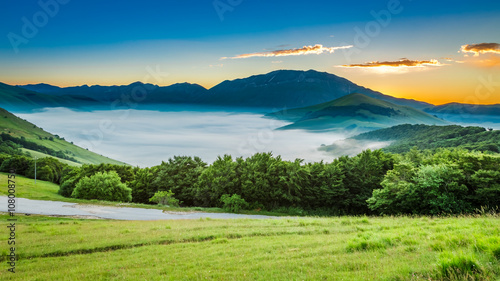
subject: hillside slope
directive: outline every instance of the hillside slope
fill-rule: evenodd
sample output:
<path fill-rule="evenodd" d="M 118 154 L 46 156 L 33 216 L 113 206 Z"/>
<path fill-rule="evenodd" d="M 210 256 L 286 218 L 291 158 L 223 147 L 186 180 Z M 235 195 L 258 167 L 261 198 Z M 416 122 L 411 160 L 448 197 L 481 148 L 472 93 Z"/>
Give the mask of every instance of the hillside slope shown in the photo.
<path fill-rule="evenodd" d="M 426 109 L 424 111 L 435 114 L 464 114 L 481 115 L 485 115 L 500 116 L 500 104 L 488 105 L 465 104 L 457 103 L 450 103 L 446 104 L 437 106 Z"/>
<path fill-rule="evenodd" d="M 47 132 L 33 124 L 22 119 L 2 108 L 0 108 L 0 134 L 3 133 L 8 135 L 21 141 L 26 141 L 58 152 L 62 152 L 67 158 L 74 158 L 78 163 L 85 164 L 91 164 L 108 163 L 113 164 L 126 165 L 125 163 L 105 157 L 82 148 L 68 142 L 56 135 L 53 135 Z"/>
<path fill-rule="evenodd" d="M 73 96 L 56 96 L 35 92 L 16 86 L 11 86 L 0 82 L 0 107 L 10 110 L 29 110 L 46 107 L 77 107 L 97 103 L 97 101 L 89 97 L 77 95 Z"/>
<path fill-rule="evenodd" d="M 328 131 L 355 130 L 359 132 L 374 130 L 389 127 L 400 124 L 421 124 L 444 125 L 448 124 L 448 122 L 411 107 L 398 105 L 385 101 L 366 96 L 358 93 L 354 93 L 329 102 L 307 107 L 280 111 L 266 115 L 268 117 L 276 118 L 293 122 L 292 124 L 283 127 L 280 129 L 300 129 L 318 131 Z"/>
<path fill-rule="evenodd" d="M 444 126 L 410 125 L 406 124 L 393 127 L 365 133 L 359 135 L 351 138 L 352 140 L 381 141 L 392 141 L 392 143 L 383 150 L 390 152 L 399 153 L 407 152 L 414 146 L 420 149 L 453 148 L 458 147 L 472 150 L 487 151 L 496 153 L 500 152 L 500 130 L 490 130 L 480 127 L 464 127 L 456 125 Z"/>

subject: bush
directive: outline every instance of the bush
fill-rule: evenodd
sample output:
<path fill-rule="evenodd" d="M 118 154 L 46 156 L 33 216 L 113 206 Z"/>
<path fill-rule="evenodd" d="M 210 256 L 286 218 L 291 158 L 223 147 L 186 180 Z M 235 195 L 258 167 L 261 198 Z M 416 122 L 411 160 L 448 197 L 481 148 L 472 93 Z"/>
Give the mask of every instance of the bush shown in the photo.
<path fill-rule="evenodd" d="M 72 192 L 76 188 L 76 184 L 84 177 L 90 177 L 94 175 L 99 172 L 103 173 L 113 171 L 117 173 L 120 179 L 120 181 L 128 186 L 134 179 L 134 175 L 133 168 L 129 166 L 106 164 L 101 164 L 97 165 L 84 165 L 78 168 L 74 168 L 73 171 L 69 171 L 65 173 L 60 182 L 60 186 L 59 194 L 66 196 L 71 196 Z"/>
<path fill-rule="evenodd" d="M 168 191 L 159 191 L 155 193 L 153 197 L 149 199 L 150 202 L 154 202 L 159 204 L 160 205 L 179 207 L 179 200 L 173 197 L 174 193 L 170 190 Z"/>
<path fill-rule="evenodd" d="M 90 177 L 84 177 L 77 183 L 75 188 L 73 191 L 71 196 L 75 198 L 86 199 L 94 199 L 112 201 L 128 202 L 132 200 L 131 189 L 121 182 L 119 175 L 114 171 L 109 172 L 99 172 Z"/>
<path fill-rule="evenodd" d="M 223 209 L 230 212 L 238 212 L 243 209 L 247 209 L 248 207 L 248 203 L 242 198 L 238 195 L 237 194 L 233 194 L 232 196 L 227 195 L 229 194 L 224 194 L 220 199 L 220 200 L 223 204 Z"/>

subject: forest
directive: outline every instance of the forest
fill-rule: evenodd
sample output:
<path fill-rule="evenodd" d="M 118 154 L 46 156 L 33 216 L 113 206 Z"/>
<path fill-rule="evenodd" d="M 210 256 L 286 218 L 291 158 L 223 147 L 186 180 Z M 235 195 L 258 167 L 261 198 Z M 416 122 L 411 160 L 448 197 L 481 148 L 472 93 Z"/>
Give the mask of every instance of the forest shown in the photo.
<path fill-rule="evenodd" d="M 171 205 L 211 207 L 221 207 L 231 211 L 238 211 L 243 209 L 272 211 L 296 215 L 388 215 L 407 214 L 430 215 L 463 214 L 472 213 L 480 209 L 497 209 L 500 201 L 500 155 L 494 154 L 458 149 L 419 150 L 414 148 L 405 153 L 393 154 L 378 150 L 366 150 L 353 157 L 343 156 L 329 162 L 306 163 L 302 160 L 287 161 L 270 153 L 258 153 L 246 158 L 223 155 L 209 165 L 198 157 L 176 156 L 157 166 L 145 168 L 106 164 L 71 167 L 50 157 L 37 160 L 37 178 L 61 185 L 59 193 L 66 197 L 152 204 L 154 202 Z M 0 172 L 6 172 L 13 168 L 20 174 L 34 179 L 34 160 L 25 156 L 0 154 Z"/>

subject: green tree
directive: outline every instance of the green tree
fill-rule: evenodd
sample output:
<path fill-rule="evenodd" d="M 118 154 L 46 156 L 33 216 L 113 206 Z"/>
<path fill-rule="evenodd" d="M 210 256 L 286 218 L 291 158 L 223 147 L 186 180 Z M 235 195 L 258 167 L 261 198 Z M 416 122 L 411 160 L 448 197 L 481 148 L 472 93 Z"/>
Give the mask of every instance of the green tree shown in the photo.
<path fill-rule="evenodd" d="M 195 203 L 205 207 L 214 206 L 221 207 L 223 203 L 219 200 L 223 194 L 241 194 L 242 187 L 241 186 L 241 179 L 243 171 L 242 169 L 244 160 L 240 157 L 233 161 L 233 158 L 229 155 L 225 155 L 222 157 L 218 157 L 209 167 L 205 168 L 199 176 L 195 185 Z"/>
<path fill-rule="evenodd" d="M 90 177 L 94 175 L 99 172 L 107 172 L 114 171 L 120 176 L 121 182 L 127 185 L 134 180 L 135 174 L 134 176 L 133 168 L 129 166 L 107 164 L 89 165 L 85 164 L 71 172 L 69 172 L 63 176 L 61 180 L 60 189 L 59 193 L 64 196 L 70 196 L 75 188 L 77 183 L 84 177 Z"/>
<path fill-rule="evenodd" d="M 138 203 L 145 203 L 145 204 L 150 202 L 149 200 L 155 193 L 157 191 L 152 183 L 156 177 L 158 168 L 157 166 L 150 168 L 135 168 L 134 170 L 135 176 L 133 181 L 127 185 L 132 189 L 132 201 Z"/>
<path fill-rule="evenodd" d="M 166 162 L 162 162 L 162 164 L 158 166 L 158 172 L 152 184 L 154 189 L 157 191 L 170 190 L 175 193 L 178 199 L 186 205 L 190 206 L 194 205 L 194 201 L 196 193 L 195 185 L 198 180 L 198 178 L 203 171 L 206 165 L 199 157 L 175 156 Z"/>
<path fill-rule="evenodd" d="M 220 200 L 223 204 L 223 209 L 229 212 L 238 212 L 243 209 L 247 209 L 249 205 L 248 204 L 242 197 L 234 193 L 231 197 L 229 194 L 224 194 L 220 199 Z"/>
<path fill-rule="evenodd" d="M 471 176 L 472 183 L 475 188 L 474 200 L 476 204 L 476 208 L 481 206 L 494 208 L 495 207 L 500 206 L 500 171 L 496 170 L 483 170 L 481 169 Z"/>
<path fill-rule="evenodd" d="M 333 162 L 336 163 L 340 166 L 344 173 L 344 185 L 347 190 L 346 196 L 344 201 L 346 213 L 353 214 L 362 214 L 369 213 L 370 210 L 366 201 L 371 197 L 374 189 L 380 189 L 382 180 L 387 172 L 392 169 L 395 161 L 394 157 L 390 154 L 385 153 L 380 150 L 370 151 L 372 150 L 366 150 L 361 153 L 353 157 L 343 156 Z"/>
<path fill-rule="evenodd" d="M 128 202 L 132 200 L 131 192 L 132 190 L 126 186 L 126 184 L 122 183 L 118 174 L 114 170 L 109 172 L 99 172 L 90 177 L 84 177 L 77 183 L 75 188 L 72 193 L 71 197 L 82 199 L 94 199 L 112 201 Z"/>

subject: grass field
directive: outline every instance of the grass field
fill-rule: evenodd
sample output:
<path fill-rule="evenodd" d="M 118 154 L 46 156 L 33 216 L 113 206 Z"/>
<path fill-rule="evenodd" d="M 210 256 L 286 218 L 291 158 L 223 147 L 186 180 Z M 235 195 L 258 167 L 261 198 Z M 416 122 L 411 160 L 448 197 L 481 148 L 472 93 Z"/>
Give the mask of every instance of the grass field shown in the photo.
<path fill-rule="evenodd" d="M 8 272 L 9 265 L 6 260 L 9 253 L 7 214 L 0 214 L 4 227 L 0 227 L 0 280 L 364 280 L 500 280 L 500 217 L 494 213 L 475 217 L 471 216 L 438 218 L 424 217 L 380 217 L 288 218 L 261 220 L 211 220 L 133 221 L 89 220 L 16 214 L 16 253 L 18 257 L 15 274 Z M 16 177 L 17 196 L 34 199 L 45 199 L 89 203 L 96 202 L 70 199 L 57 195 L 58 185 L 40 181 L 35 186 L 32 179 Z M 0 186 L 6 187 L 6 174 L 0 174 Z M 0 188 L 1 194 L 5 195 L 6 188 Z"/>
<path fill-rule="evenodd" d="M 54 158 L 61 162 L 69 165 L 70 166 L 79 167 L 83 165 L 75 162 L 60 158 L 50 155 L 40 152 L 23 148 L 20 149 L 23 150 L 21 151 L 30 153 L 31 157 L 35 157 L 38 159 L 49 157 Z"/>
<path fill-rule="evenodd" d="M 498 280 L 500 271 L 500 223 L 498 217 L 458 217 L 453 218 L 403 217 L 370 218 L 365 217 L 312 218 L 265 220 L 196 220 L 132 222 L 57 218 L 18 215 L 16 251 L 19 257 L 15 275 L 7 271 L 8 264 L 3 260 L 0 280 L 263 280 L 447 280 L 453 275 L 470 278 L 451 278 L 451 280 Z M 2 256 L 8 255 L 7 241 L 2 237 Z M 6 223 L 7 215 L 1 215 L 2 220 Z"/>

